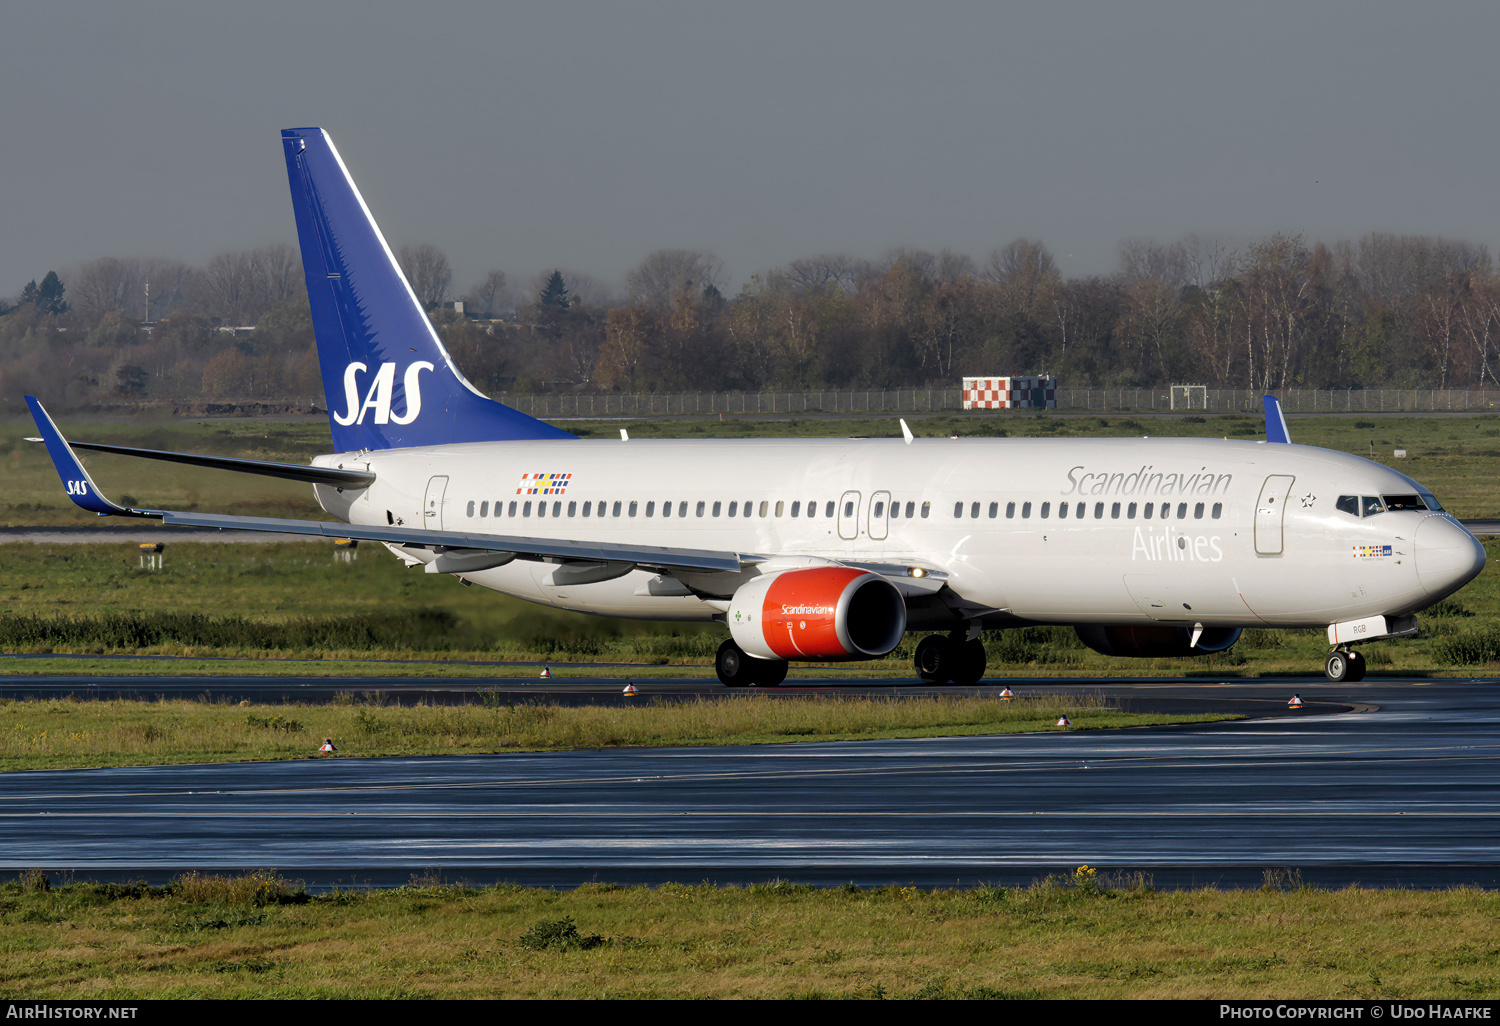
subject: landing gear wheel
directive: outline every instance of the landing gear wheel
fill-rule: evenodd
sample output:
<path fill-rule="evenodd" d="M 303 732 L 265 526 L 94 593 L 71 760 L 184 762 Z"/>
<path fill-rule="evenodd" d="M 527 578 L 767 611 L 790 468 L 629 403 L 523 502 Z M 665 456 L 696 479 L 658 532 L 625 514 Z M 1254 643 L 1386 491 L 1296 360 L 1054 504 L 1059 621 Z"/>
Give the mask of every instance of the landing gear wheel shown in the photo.
<path fill-rule="evenodd" d="M 929 683 L 940 684 L 948 681 L 955 659 L 954 647 L 948 637 L 940 635 L 929 635 L 920 641 L 915 652 L 914 665 L 918 676 Z"/>
<path fill-rule="evenodd" d="M 1342 650 L 1336 650 L 1329 655 L 1325 665 L 1325 673 L 1330 681 L 1341 683 L 1351 681 L 1351 661 L 1348 653 Z"/>
<path fill-rule="evenodd" d="M 772 687 L 779 686 L 787 676 L 788 664 L 784 661 L 757 659 L 749 656 L 731 639 L 722 643 L 716 655 L 715 669 L 721 684 L 727 687 L 742 687 L 753 686 Z"/>
<path fill-rule="evenodd" d="M 783 661 L 751 660 L 755 685 L 763 687 L 777 687 L 785 680 L 788 672 L 788 663 Z"/>
<path fill-rule="evenodd" d="M 1356 651 L 1350 651 L 1348 655 L 1349 673 L 1347 680 L 1351 682 L 1358 682 L 1364 679 L 1366 671 L 1366 662 L 1362 654 Z"/>
<path fill-rule="evenodd" d="M 717 652 L 715 665 L 716 673 L 722 685 L 728 687 L 746 687 L 752 683 L 750 666 L 753 662 L 733 640 L 727 640 L 722 643 Z"/>
<path fill-rule="evenodd" d="M 957 655 L 951 678 L 954 683 L 961 686 L 971 686 L 978 683 L 984 675 L 988 658 L 980 640 L 976 638 L 956 645 Z"/>

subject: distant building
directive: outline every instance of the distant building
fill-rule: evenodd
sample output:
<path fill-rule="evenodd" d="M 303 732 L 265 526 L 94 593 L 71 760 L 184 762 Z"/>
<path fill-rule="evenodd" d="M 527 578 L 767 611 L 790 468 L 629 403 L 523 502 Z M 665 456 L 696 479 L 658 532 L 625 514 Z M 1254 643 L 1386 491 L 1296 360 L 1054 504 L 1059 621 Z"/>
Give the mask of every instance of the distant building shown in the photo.
<path fill-rule="evenodd" d="M 1055 376 L 1037 376 L 983 377 L 963 377 L 962 382 L 962 409 L 1056 409 L 1057 380 Z"/>

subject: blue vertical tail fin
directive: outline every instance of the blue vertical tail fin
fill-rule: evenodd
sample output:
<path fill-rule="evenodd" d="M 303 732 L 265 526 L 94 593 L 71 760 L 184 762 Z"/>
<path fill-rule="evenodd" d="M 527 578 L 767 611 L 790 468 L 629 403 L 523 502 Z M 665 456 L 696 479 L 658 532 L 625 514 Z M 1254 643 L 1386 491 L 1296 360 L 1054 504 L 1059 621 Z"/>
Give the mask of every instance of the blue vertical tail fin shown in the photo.
<path fill-rule="evenodd" d="M 573 438 L 569 434 L 483 396 L 458 370 L 423 310 L 327 133 L 319 128 L 283 129 L 282 138 L 335 450 L 341 452 L 481 441 Z"/>
<path fill-rule="evenodd" d="M 1268 394 L 1264 396 L 1263 401 L 1266 425 L 1267 442 L 1275 443 L 1290 443 L 1290 436 L 1284 414 L 1277 398 Z"/>

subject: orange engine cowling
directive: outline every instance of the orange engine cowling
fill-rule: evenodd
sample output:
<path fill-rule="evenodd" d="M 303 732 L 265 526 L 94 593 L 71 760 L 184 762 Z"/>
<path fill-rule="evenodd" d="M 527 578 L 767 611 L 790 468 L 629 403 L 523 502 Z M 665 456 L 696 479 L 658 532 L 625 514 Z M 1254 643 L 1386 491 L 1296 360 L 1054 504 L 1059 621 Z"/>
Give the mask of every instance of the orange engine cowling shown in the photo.
<path fill-rule="evenodd" d="M 749 656 L 780 660 L 833 660 L 875 658 L 887 654 L 899 644 L 907 625 L 904 599 L 894 585 L 877 574 L 846 567 L 830 566 L 787 570 L 753 579 L 733 594 L 727 618 L 733 639 Z"/>

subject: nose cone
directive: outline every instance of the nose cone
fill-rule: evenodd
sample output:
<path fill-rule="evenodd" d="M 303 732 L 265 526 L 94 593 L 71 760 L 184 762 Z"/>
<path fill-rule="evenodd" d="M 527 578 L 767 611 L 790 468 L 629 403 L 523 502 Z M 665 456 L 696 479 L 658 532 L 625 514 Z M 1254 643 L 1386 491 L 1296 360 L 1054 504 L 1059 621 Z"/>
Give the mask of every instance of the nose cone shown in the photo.
<path fill-rule="evenodd" d="M 1445 516 L 1429 516 L 1421 522 L 1415 534 L 1414 545 L 1416 570 L 1421 586 L 1436 600 L 1457 590 L 1480 573 L 1486 562 L 1483 546 L 1461 525 Z"/>

